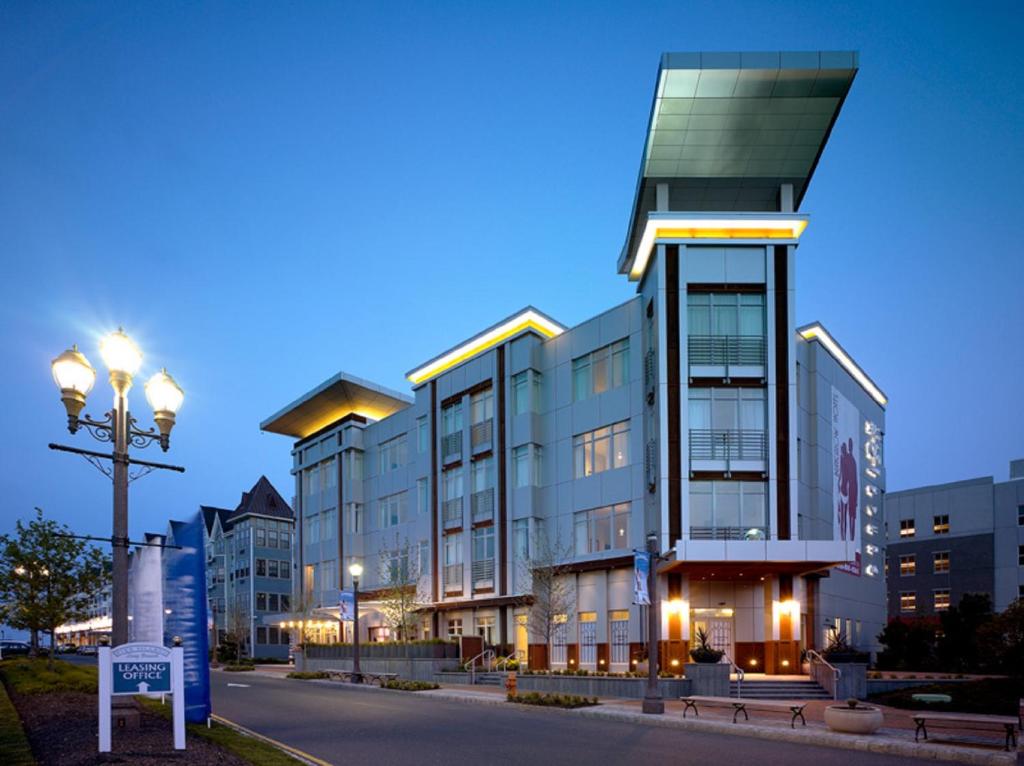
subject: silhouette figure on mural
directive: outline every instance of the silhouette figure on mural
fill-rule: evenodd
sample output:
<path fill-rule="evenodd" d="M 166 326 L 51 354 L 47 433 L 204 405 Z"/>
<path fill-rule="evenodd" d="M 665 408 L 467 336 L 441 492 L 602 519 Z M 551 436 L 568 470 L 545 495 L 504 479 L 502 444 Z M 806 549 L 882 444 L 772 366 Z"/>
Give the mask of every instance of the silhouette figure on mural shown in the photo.
<path fill-rule="evenodd" d="M 858 494 L 857 467 L 856 460 L 854 456 L 852 437 L 847 442 L 841 445 L 839 472 L 839 500 L 837 506 L 837 513 L 841 536 L 843 540 L 855 538 L 857 502 Z"/>

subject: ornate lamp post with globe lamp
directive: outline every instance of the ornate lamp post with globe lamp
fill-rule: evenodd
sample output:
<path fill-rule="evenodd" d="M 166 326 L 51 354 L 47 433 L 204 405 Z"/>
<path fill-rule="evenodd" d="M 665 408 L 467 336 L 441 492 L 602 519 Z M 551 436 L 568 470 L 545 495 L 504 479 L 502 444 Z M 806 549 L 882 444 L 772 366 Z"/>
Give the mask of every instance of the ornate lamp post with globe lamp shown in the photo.
<path fill-rule="evenodd" d="M 83 425 L 98 441 L 113 444 L 111 455 L 69 448 L 60 448 L 92 457 L 112 460 L 113 503 L 112 644 L 116 646 L 128 642 L 128 498 L 129 464 L 134 463 L 151 468 L 172 468 L 174 467 L 130 459 L 129 447 L 143 448 L 157 441 L 165 452 L 169 447 L 169 437 L 184 396 L 183 391 L 164 369 L 153 375 L 144 386 L 147 399 L 154 412 L 154 421 L 158 429 L 140 430 L 128 409 L 128 394 L 142 361 L 142 354 L 137 345 L 120 329 L 101 340 L 100 353 L 109 371 L 109 381 L 114 393 L 112 409 L 100 420 L 80 415 L 95 381 L 96 371 L 75 345 L 51 361 L 52 373 L 67 412 L 69 433 L 75 434 Z"/>

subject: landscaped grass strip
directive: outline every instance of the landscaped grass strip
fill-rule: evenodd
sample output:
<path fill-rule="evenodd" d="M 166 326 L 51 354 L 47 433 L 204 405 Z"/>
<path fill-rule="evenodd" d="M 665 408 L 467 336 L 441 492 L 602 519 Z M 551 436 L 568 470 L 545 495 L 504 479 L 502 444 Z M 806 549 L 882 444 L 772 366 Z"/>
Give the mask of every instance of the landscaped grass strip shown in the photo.
<path fill-rule="evenodd" d="M 3 755 L 3 763 L 7 766 L 35 766 L 36 762 L 33 756 L 18 715 L 10 699 L 4 686 L 0 683 L 0 751 Z"/>
<path fill-rule="evenodd" d="M 60 660 L 54 661 L 50 668 L 46 659 L 12 659 L 0 662 L 0 673 L 8 686 L 18 694 L 41 694 L 57 692 L 70 692 L 97 693 L 97 670 L 95 666 L 76 665 Z"/>
<path fill-rule="evenodd" d="M 226 725 L 214 722 L 209 729 L 203 724 L 188 724 L 186 728 L 189 736 L 201 737 L 242 758 L 255 766 L 295 766 L 301 762 L 274 746 L 254 737 L 247 736 Z M 171 705 L 162 705 L 158 700 L 137 697 L 144 708 L 167 719 L 171 719 Z"/>

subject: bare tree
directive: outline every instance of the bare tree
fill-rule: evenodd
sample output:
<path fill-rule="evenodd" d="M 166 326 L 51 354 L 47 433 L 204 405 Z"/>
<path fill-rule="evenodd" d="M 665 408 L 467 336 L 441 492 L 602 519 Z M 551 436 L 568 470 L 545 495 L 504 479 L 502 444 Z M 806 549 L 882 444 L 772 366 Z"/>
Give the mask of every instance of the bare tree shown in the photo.
<path fill-rule="evenodd" d="M 379 598 L 380 604 L 379 609 L 385 623 L 398 639 L 408 640 L 414 633 L 418 617 L 417 612 L 420 606 L 425 600 L 421 588 L 421 574 L 423 570 L 419 546 L 411 543 L 406 539 L 401 541 L 396 533 L 393 549 L 381 553 L 381 578 L 383 585 Z"/>
<path fill-rule="evenodd" d="M 570 574 L 571 546 L 563 544 L 559 538 L 552 540 L 542 530 L 538 530 L 531 539 L 528 554 L 517 561 L 519 584 L 524 593 L 524 603 L 532 594 L 532 606 L 526 628 L 532 637 L 546 646 L 550 646 L 555 630 L 555 626 L 566 621 L 574 602 L 574 582 Z"/>
<path fill-rule="evenodd" d="M 250 616 L 240 600 L 237 597 L 229 600 L 226 605 L 225 624 L 226 635 L 224 643 L 227 653 L 231 652 L 231 644 L 234 644 L 235 660 L 240 659 L 244 648 L 248 648 L 252 656 L 256 648 L 250 645 L 251 633 Z"/>

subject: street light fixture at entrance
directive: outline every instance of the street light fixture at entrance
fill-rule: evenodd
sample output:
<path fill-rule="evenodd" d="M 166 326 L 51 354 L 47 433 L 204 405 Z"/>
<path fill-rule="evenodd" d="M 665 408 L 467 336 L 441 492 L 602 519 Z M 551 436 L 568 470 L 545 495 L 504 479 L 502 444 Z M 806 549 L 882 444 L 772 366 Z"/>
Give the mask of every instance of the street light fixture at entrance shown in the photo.
<path fill-rule="evenodd" d="M 363 572 L 363 568 L 361 564 L 357 562 L 353 562 L 349 567 L 349 572 L 352 578 L 353 584 L 353 671 L 351 677 L 352 683 L 362 683 L 362 679 L 360 666 L 359 639 L 359 580 Z"/>
<path fill-rule="evenodd" d="M 102 457 L 112 460 L 114 469 L 109 473 L 113 482 L 113 525 L 112 641 L 115 646 L 128 642 L 128 517 L 129 447 L 143 448 L 157 441 L 163 451 L 168 451 L 170 434 L 184 397 L 183 391 L 165 370 L 151 377 L 145 386 L 146 396 L 154 411 L 154 421 L 158 429 L 140 430 L 128 409 L 128 393 L 141 366 L 142 354 L 135 342 L 120 328 L 100 341 L 100 354 L 109 371 L 109 381 L 114 392 L 113 408 L 100 421 L 81 414 L 96 377 L 96 371 L 75 344 L 51 362 L 51 371 L 67 413 L 69 432 L 75 434 L 83 425 L 97 441 L 113 444 L 112 454 L 108 456 L 81 450 L 72 450 L 93 458 Z M 147 467 L 169 467 L 148 462 Z"/>

